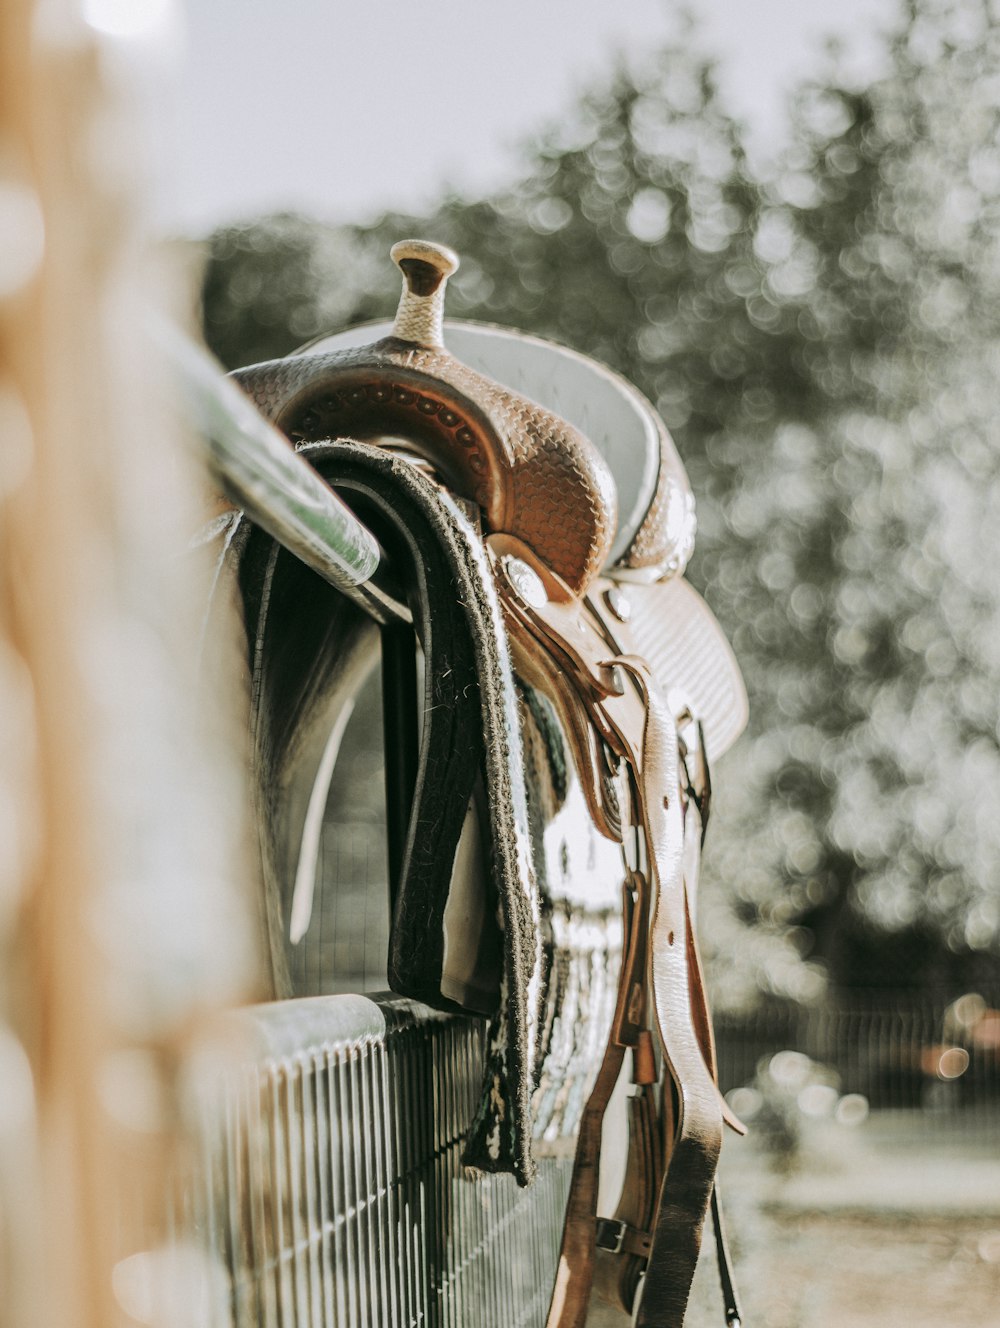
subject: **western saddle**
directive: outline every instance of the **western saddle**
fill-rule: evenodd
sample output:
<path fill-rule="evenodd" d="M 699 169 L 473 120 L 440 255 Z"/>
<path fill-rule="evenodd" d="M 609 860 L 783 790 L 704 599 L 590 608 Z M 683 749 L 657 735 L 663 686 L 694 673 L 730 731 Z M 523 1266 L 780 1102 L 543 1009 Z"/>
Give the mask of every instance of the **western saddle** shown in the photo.
<path fill-rule="evenodd" d="M 694 927 L 698 864 L 710 806 L 709 766 L 737 737 L 747 717 L 740 671 L 710 611 L 682 576 L 694 539 L 694 502 L 674 444 L 653 409 L 623 380 L 581 355 L 501 329 L 449 324 L 448 337 L 478 369 L 445 349 L 444 291 L 458 259 L 442 246 L 406 240 L 391 250 L 405 280 L 395 322 L 363 345 L 357 332 L 234 374 L 239 384 L 373 530 L 384 552 L 369 609 L 381 632 L 383 669 L 400 697 L 385 741 L 395 794 L 388 812 L 392 915 L 388 973 L 392 990 L 443 1009 L 468 1011 L 491 1018 L 482 1104 L 464 1156 L 470 1168 L 512 1171 L 522 1185 L 533 1180 L 540 1092 L 556 1061 L 551 885 L 539 847 L 546 818 L 538 771 L 560 788 L 572 772 L 589 826 L 618 849 L 617 899 L 618 975 L 605 1006 L 578 1014 L 598 1023 L 605 1048 L 581 1072 L 578 1111 L 563 1112 L 561 1129 L 575 1136 L 575 1162 L 547 1328 L 582 1328 L 595 1295 L 642 1328 L 681 1328 L 706 1218 L 712 1215 L 727 1324 L 740 1324 L 715 1179 L 724 1123 L 741 1132 L 717 1086 L 713 1038 Z M 254 741 L 262 788 L 282 788 L 304 745 L 315 703 L 317 662 L 330 644 L 320 625 L 300 625 L 270 683 L 272 703 Z M 614 1212 L 597 1211 L 601 1150 L 607 1106 L 623 1071 L 630 1080 L 626 1177 Z M 473 874 L 481 902 L 455 915 L 472 807 L 483 845 Z M 266 574 L 250 557 L 243 566 L 244 598 L 260 606 Z M 265 871 L 285 870 L 276 832 L 265 845 Z M 417 716 L 415 658 L 423 662 L 423 716 Z M 272 795 L 265 792 L 265 818 L 276 824 Z"/>

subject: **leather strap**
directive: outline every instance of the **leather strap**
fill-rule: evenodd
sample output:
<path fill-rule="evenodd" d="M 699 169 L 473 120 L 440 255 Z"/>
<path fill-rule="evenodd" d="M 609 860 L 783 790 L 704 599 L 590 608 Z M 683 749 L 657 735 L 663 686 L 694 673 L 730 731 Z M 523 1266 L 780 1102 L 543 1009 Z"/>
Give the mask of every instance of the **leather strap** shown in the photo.
<path fill-rule="evenodd" d="M 639 1282 L 650 1256 L 656 1204 L 664 1169 L 668 1141 L 663 1132 L 656 1083 L 637 1084 L 633 1094 L 628 1100 L 628 1150 L 626 1172 L 619 1202 L 612 1219 L 597 1218 L 595 1291 L 605 1300 L 630 1314 Z"/>
<path fill-rule="evenodd" d="M 704 729 L 700 721 L 688 716 L 695 730 L 694 752 L 681 737 L 680 752 L 686 795 L 685 840 L 693 859 L 686 868 L 685 882 L 690 964 L 695 998 L 694 1014 L 703 1056 L 714 1080 L 718 1085 L 718 1071 L 714 1034 L 706 996 L 702 965 L 695 932 L 693 898 L 699 873 L 700 850 L 704 843 L 711 806 L 711 772 L 706 749 Z M 740 1328 L 742 1320 L 722 1210 L 717 1177 L 712 1192 L 711 1210 L 719 1276 L 724 1306 L 725 1321 L 729 1328 Z M 725 1122 L 738 1133 L 745 1134 L 745 1126 L 728 1111 L 724 1115 Z"/>
<path fill-rule="evenodd" d="M 600 1125 L 621 1066 L 625 1044 L 639 1048 L 644 1032 L 625 1040 L 616 1023 L 579 1139 L 559 1271 L 547 1328 L 577 1328 L 585 1323 L 592 1289 L 629 1314 L 645 1269 L 636 1323 L 659 1328 L 681 1328 L 698 1257 L 704 1220 L 711 1207 L 728 1324 L 740 1322 L 714 1177 L 726 1111 L 716 1084 L 714 1049 L 685 873 L 686 846 L 695 855 L 687 873 L 694 880 L 702 833 L 701 798 L 683 761 L 676 726 L 642 661 L 622 655 L 616 661 L 642 700 L 642 734 L 634 731 L 634 711 L 607 700 L 631 776 L 636 817 L 645 841 L 651 890 L 648 946 L 643 944 L 644 915 L 631 903 L 628 933 L 630 939 L 618 1004 L 644 1010 L 644 996 L 636 994 L 636 955 L 647 950 L 646 974 L 659 1040 L 670 1072 L 657 1108 L 652 1072 L 633 1073 L 639 1085 L 629 1104 L 629 1158 L 621 1199 L 613 1219 L 596 1219 L 596 1176 L 600 1155 Z"/>
<path fill-rule="evenodd" d="M 713 1190 L 711 1207 L 720 1281 L 724 1304 L 725 1322 L 729 1328 L 741 1328 L 742 1316 L 732 1271 L 732 1264 L 722 1211 L 717 1179 Z"/>
<path fill-rule="evenodd" d="M 621 1071 L 627 1046 L 638 1043 L 646 1010 L 637 1006 L 633 997 L 637 987 L 642 994 L 645 984 L 648 885 L 641 873 L 633 873 L 625 884 L 624 896 L 625 940 L 617 1003 L 612 1029 L 593 1089 L 584 1110 L 577 1139 L 572 1181 L 565 1217 L 559 1263 L 547 1320 L 548 1328 L 583 1328 L 586 1322 L 593 1279 L 596 1243 L 595 1216 L 597 1208 L 603 1119 Z"/>
<path fill-rule="evenodd" d="M 678 1127 L 658 1199 L 651 1252 L 635 1323 L 640 1328 L 681 1328 L 700 1248 L 701 1232 L 710 1203 L 722 1136 L 722 1115 L 718 1091 L 704 1058 L 693 1015 L 688 909 L 683 876 L 683 812 L 676 727 L 641 661 L 626 657 L 621 662 L 643 693 L 647 714 L 636 788 L 654 890 L 650 931 L 649 958 L 653 1011 L 664 1055 L 678 1092 L 679 1112 Z"/>

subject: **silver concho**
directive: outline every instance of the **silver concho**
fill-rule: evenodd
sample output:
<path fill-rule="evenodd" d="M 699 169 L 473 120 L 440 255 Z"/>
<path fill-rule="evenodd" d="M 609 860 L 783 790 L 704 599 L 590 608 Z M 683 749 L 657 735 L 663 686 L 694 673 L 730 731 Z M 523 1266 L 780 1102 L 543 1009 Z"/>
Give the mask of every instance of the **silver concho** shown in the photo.
<path fill-rule="evenodd" d="M 519 558 L 509 555 L 504 560 L 504 570 L 510 582 L 522 600 L 534 608 L 541 608 L 549 601 L 544 584 L 539 576 L 529 565 Z"/>

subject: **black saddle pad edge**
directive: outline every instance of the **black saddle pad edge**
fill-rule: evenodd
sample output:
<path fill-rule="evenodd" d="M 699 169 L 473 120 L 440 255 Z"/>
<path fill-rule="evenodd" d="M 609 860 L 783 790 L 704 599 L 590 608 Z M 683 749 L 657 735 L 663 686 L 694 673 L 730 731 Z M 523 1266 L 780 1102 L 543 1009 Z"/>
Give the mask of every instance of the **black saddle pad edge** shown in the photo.
<path fill-rule="evenodd" d="M 490 1023 L 483 1093 L 462 1159 L 466 1166 L 485 1171 L 511 1171 L 522 1186 L 534 1179 L 530 1101 L 534 1084 L 543 977 L 540 905 L 533 863 L 517 693 L 498 596 L 479 535 L 452 496 L 406 460 L 364 443 L 338 441 L 307 444 L 300 450 L 349 502 L 352 490 L 376 495 L 414 526 L 422 523 L 438 544 L 448 564 L 450 587 L 435 589 L 435 595 L 456 593 L 468 626 L 477 666 L 483 762 L 489 818 L 490 867 L 499 899 L 504 942 L 504 972 L 499 1013 Z"/>

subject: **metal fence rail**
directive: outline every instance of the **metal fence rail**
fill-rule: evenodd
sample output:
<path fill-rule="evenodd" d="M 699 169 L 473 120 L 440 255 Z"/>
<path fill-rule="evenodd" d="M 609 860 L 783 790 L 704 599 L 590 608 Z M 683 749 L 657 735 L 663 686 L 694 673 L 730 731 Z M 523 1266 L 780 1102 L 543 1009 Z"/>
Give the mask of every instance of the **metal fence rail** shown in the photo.
<path fill-rule="evenodd" d="M 228 1019 L 226 1041 L 235 1034 L 244 1046 L 240 1067 L 217 1074 L 215 1087 L 199 1091 L 203 1156 L 185 1224 L 228 1273 L 228 1308 L 221 1321 L 239 1328 L 388 1328 L 543 1324 L 555 1271 L 571 1162 L 542 1160 L 538 1182 L 525 1192 L 508 1176 L 469 1179 L 459 1163 L 462 1143 L 480 1092 L 484 1026 L 480 1021 L 440 1016 L 404 1000 L 338 996 L 292 1001 L 245 1010 Z"/>

